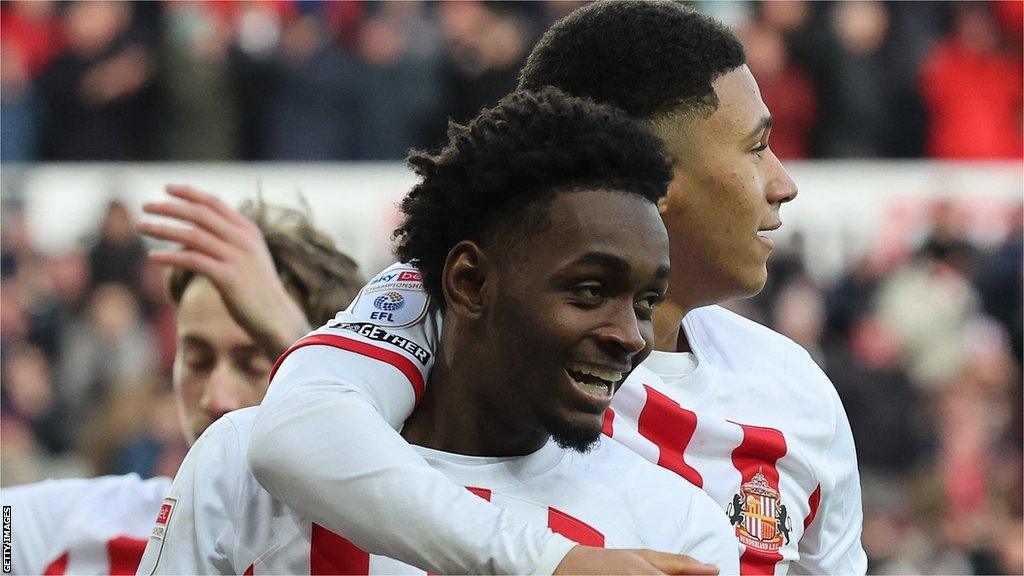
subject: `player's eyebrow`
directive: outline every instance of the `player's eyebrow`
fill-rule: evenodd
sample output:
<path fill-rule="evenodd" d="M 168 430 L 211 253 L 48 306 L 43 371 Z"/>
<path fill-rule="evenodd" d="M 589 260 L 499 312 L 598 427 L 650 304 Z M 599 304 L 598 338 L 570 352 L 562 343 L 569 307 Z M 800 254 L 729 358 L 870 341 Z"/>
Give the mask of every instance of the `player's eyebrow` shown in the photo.
<path fill-rule="evenodd" d="M 207 349 L 211 348 L 210 343 L 205 339 L 198 336 L 187 333 L 179 336 L 179 346 L 183 346 L 188 345 Z"/>
<path fill-rule="evenodd" d="M 563 270 L 576 266 L 587 265 L 599 265 L 621 274 L 628 275 L 631 270 L 631 265 L 625 260 L 613 254 L 605 252 L 591 251 L 581 256 L 567 265 Z"/>
<path fill-rule="evenodd" d="M 748 134 L 748 138 L 760 138 L 764 132 L 772 127 L 773 123 L 773 117 L 770 115 L 766 115 L 760 119 L 756 127 Z"/>

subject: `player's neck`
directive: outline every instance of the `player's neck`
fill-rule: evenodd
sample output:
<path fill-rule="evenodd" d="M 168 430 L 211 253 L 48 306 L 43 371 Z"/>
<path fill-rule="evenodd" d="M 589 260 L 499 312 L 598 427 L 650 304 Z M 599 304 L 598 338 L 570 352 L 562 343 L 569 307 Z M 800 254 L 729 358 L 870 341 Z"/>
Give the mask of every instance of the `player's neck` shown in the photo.
<path fill-rule="evenodd" d="M 551 436 L 539 426 L 530 426 L 521 416 L 527 409 L 510 406 L 510 398 L 480 389 L 481 383 L 489 388 L 495 387 L 494 379 L 487 376 L 485 367 L 474 367 L 452 361 L 451 354 L 446 354 L 443 343 L 436 356 L 437 361 L 432 370 L 422 400 L 403 427 L 402 436 L 410 443 L 440 451 L 473 456 L 498 457 L 521 456 L 533 453 L 545 445 Z M 476 356 L 471 349 L 465 347 L 459 351 L 460 359 L 472 359 Z"/>
<path fill-rule="evenodd" d="M 665 300 L 655 311 L 653 320 L 655 333 L 654 350 L 668 352 L 692 352 L 691 348 L 685 333 L 681 328 L 681 322 L 684 317 L 692 308 L 685 307 L 672 300 Z"/>

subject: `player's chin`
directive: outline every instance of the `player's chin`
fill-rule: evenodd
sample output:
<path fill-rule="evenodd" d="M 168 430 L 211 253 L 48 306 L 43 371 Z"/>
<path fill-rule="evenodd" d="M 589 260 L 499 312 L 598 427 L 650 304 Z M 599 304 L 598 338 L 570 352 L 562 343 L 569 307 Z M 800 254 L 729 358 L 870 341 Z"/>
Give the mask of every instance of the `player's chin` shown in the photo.
<path fill-rule="evenodd" d="M 736 267 L 732 278 L 733 288 L 736 296 L 741 297 L 748 297 L 755 296 L 763 290 L 766 284 L 768 276 L 767 267 L 767 258 L 763 256 L 757 255 L 750 258 L 742 265 Z"/>
<path fill-rule="evenodd" d="M 600 438 L 604 422 L 604 410 L 599 414 L 575 411 L 565 411 L 557 415 L 553 414 L 545 418 L 544 426 L 555 441 L 560 447 L 583 453 L 590 451 L 596 444 Z"/>

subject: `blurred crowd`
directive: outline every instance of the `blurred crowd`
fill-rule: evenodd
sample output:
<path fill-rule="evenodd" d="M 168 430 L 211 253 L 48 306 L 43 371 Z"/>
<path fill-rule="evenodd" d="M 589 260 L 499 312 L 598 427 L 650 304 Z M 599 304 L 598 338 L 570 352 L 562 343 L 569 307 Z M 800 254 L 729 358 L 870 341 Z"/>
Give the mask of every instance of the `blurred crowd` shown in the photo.
<path fill-rule="evenodd" d="M 282 160 L 401 159 L 410 147 L 430 147 L 440 142 L 448 118 L 463 122 L 510 90 L 531 46 L 551 23 L 577 6 L 578 2 L 317 2 L 300 0 L 152 2 L 0 2 L 2 161 L 127 160 Z M 772 145 L 781 158 L 1021 158 L 1022 146 L 1022 27 L 1024 4 L 1016 0 L 989 2 L 698 2 L 693 5 L 732 24 L 747 47 L 749 64 L 775 117 Z"/>

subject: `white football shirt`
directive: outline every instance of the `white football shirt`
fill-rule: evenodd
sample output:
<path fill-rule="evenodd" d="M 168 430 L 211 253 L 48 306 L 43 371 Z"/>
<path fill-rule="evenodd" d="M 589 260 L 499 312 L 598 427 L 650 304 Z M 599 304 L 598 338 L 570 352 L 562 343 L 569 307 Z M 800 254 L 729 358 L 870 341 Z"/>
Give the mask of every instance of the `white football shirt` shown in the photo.
<path fill-rule="evenodd" d="M 421 397 L 439 339 L 441 317 L 431 309 L 416 269 L 397 263 L 375 276 L 346 311 L 298 342 L 280 360 L 254 426 L 248 461 L 255 476 L 272 494 L 322 525 L 346 534 L 361 548 L 439 572 L 502 573 L 551 573 L 569 549 L 564 538 L 527 527 L 509 513 L 470 496 L 435 470 L 396 433 Z M 863 574 L 867 560 L 859 540 L 862 520 L 859 480 L 852 434 L 835 388 L 802 348 L 780 334 L 714 305 L 689 312 L 682 324 L 694 354 L 656 353 L 629 377 L 613 400 L 604 431 L 623 445 L 707 491 L 732 524 L 744 574 Z M 391 506 L 392 514 L 369 522 L 344 505 L 343 497 Z M 418 532 L 409 526 L 430 530 L 446 546 L 424 551 L 417 546 Z"/>
<path fill-rule="evenodd" d="M 463 456 L 417 447 L 429 465 L 476 497 L 510 511 L 523 520 L 545 526 L 578 543 L 597 547 L 644 548 L 685 554 L 720 567 L 723 573 L 735 573 L 739 566 L 732 531 L 717 505 L 702 491 L 680 480 L 677 476 L 647 462 L 617 443 L 606 439 L 586 455 L 560 448 L 552 442 L 528 456 L 497 458 Z M 256 409 L 248 408 L 228 414 L 210 427 L 191 449 L 172 486 L 139 569 L 140 574 L 196 574 L 219 573 L 248 574 L 423 574 L 427 572 L 382 556 L 368 554 L 344 538 L 330 532 L 274 499 L 247 470 L 245 457 Z M 370 522 L 389 516 L 388 506 L 348 499 L 345 504 Z M 442 546 L 428 529 L 418 531 L 420 547 L 426 555 Z M 480 529 L 470 521 L 464 529 Z"/>
<path fill-rule="evenodd" d="M 134 574 L 164 497 L 171 484 L 171 478 L 160 477 L 144 480 L 134 473 L 121 476 L 105 476 L 96 478 L 51 480 L 6 488 L 0 491 L 1 504 L 11 506 L 11 531 L 12 573 L 17 574 Z"/>

